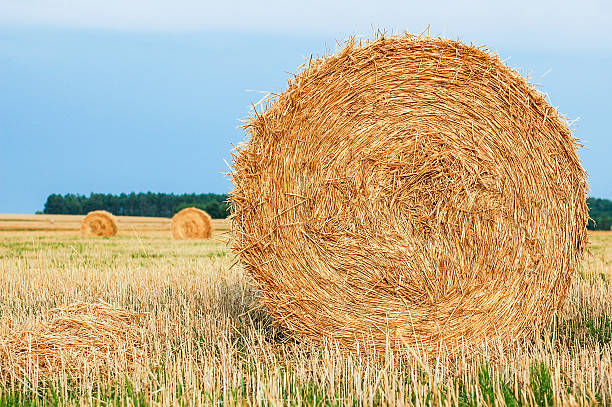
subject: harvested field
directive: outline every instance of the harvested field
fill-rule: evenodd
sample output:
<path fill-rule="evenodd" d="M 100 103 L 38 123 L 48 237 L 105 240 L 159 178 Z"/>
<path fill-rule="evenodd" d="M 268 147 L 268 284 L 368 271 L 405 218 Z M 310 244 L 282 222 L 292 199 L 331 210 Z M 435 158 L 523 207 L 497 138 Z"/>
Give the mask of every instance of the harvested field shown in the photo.
<path fill-rule="evenodd" d="M 332 344 L 315 345 L 276 326 L 274 319 L 262 309 L 252 289 L 252 282 L 239 264 L 232 266 L 234 256 L 225 242 L 227 235 L 220 231 L 208 240 L 173 241 L 170 230 L 136 232 L 124 228 L 114 239 L 81 238 L 77 229 L 70 231 L 0 232 L 0 347 L 4 348 L 23 327 L 44 325 L 46 332 L 53 332 L 53 309 L 63 310 L 88 326 L 95 326 L 95 312 L 82 312 L 72 304 L 107 304 L 114 312 L 99 319 L 135 335 L 119 342 L 113 339 L 105 352 L 99 352 L 106 342 L 88 342 L 97 361 L 90 369 L 76 372 L 68 365 L 54 364 L 53 371 L 20 355 L 19 359 L 0 359 L 0 402 L 4 405 L 24 404 L 105 405 L 366 405 L 435 405 L 440 404 L 489 405 L 583 405 L 612 403 L 612 259 L 612 232 L 591 233 L 591 255 L 585 260 L 569 287 L 568 298 L 554 329 L 545 331 L 506 354 L 500 354 L 494 346 L 473 360 L 452 365 L 442 361 L 434 365 L 425 355 L 407 354 L 400 358 L 388 352 L 353 355 L 341 352 Z M 137 323 L 112 317 L 117 310 L 125 310 L 127 315 L 138 315 Z M 124 358 L 114 350 L 130 346 L 129 357 Z"/>

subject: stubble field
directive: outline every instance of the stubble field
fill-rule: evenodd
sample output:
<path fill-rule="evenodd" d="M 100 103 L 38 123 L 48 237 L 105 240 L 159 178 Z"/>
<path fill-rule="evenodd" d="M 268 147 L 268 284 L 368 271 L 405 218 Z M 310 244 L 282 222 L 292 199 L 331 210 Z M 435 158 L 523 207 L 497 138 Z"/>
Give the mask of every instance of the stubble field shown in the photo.
<path fill-rule="evenodd" d="M 590 234 L 591 253 L 574 279 L 566 305 L 554 328 L 538 334 L 536 341 L 518 344 L 515 349 L 500 353 L 494 346 L 469 360 L 451 362 L 427 360 L 421 354 L 345 354 L 331 345 L 320 347 L 292 337 L 259 308 L 252 285 L 227 246 L 227 223 L 216 222 L 217 232 L 211 240 L 174 241 L 162 220 L 159 227 L 147 227 L 125 220 L 115 238 L 82 238 L 74 228 L 13 226 L 0 229 L 0 356 L 0 405 L 68 404 L 73 405 L 406 405 L 610 405 L 612 401 L 612 291 L 609 282 L 612 277 L 612 232 Z M 80 353 L 68 342 L 63 349 L 48 349 L 47 360 L 55 353 L 63 356 L 52 367 L 26 346 L 16 356 L 13 345 L 18 339 L 33 346 L 37 340 L 31 327 L 46 323 L 52 309 L 73 304 L 91 304 L 136 312 L 139 317 L 129 322 L 130 335 L 115 335 L 121 343 L 118 348 L 108 348 L 88 358 L 87 348 Z M 97 326 L 100 335 L 105 335 L 105 326 Z M 74 368 L 74 360 L 82 362 Z"/>

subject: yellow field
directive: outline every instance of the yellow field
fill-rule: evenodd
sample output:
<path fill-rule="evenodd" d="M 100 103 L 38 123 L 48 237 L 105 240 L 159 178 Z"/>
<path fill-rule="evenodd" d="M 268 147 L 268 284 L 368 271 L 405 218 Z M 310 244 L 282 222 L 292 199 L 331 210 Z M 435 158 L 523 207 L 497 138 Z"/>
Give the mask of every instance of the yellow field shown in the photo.
<path fill-rule="evenodd" d="M 172 241 L 168 219 L 119 218 L 120 235 L 112 238 L 80 238 L 77 227 L 80 217 L 54 217 L 36 216 L 0 216 L 0 344 L 0 351 L 20 327 L 40 321 L 50 309 L 76 302 L 103 303 L 146 314 L 137 327 L 139 340 L 124 339 L 137 356 L 133 361 L 108 351 L 101 366 L 75 372 L 68 366 L 46 374 L 33 359 L 23 365 L 8 357 L 0 360 L 0 406 L 29 404 L 198 405 L 476 405 L 573 405 L 612 404 L 612 291 L 609 282 L 612 277 L 612 232 L 590 234 L 592 254 L 585 260 L 583 270 L 576 275 L 565 308 L 554 329 L 539 334 L 538 339 L 501 354 L 493 347 L 473 360 L 454 363 L 427 361 L 418 355 L 345 355 L 331 345 L 320 348 L 291 336 L 258 307 L 250 281 L 227 248 L 227 222 L 218 220 L 214 239 L 203 241 Z"/>

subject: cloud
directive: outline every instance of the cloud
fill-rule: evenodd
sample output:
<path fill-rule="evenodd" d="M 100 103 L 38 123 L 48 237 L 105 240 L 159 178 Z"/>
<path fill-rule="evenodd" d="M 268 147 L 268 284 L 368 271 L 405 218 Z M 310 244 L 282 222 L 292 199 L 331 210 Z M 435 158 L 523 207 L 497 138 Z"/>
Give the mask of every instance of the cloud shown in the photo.
<path fill-rule="evenodd" d="M 370 34 L 373 28 L 400 31 L 420 32 L 430 25 L 432 34 L 459 38 L 468 41 L 500 41 L 507 43 L 550 45 L 558 48 L 569 47 L 612 47 L 612 7 L 607 0 L 564 1 L 532 0 L 494 2 L 489 0 L 462 1 L 438 0 L 434 2 L 382 1 L 327 1 L 293 2 L 284 0 L 254 1 L 138 0 L 3 0 L 0 10 L 0 23 L 7 25 L 34 25 L 135 30 L 187 31 L 192 30 L 240 30 L 300 35 L 345 36 L 351 34 Z"/>

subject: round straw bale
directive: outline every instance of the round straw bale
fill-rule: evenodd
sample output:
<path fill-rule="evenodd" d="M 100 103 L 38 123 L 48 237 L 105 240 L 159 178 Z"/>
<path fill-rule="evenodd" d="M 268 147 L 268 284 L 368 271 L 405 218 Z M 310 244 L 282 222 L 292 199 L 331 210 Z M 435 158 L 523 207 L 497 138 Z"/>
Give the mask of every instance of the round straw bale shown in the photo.
<path fill-rule="evenodd" d="M 175 214 L 172 219 L 172 225 L 171 225 L 174 238 L 179 240 L 186 239 L 206 239 L 211 237 L 213 230 L 210 215 L 204 211 L 193 207 L 183 209 Z"/>
<path fill-rule="evenodd" d="M 81 224 L 81 236 L 93 236 L 108 237 L 115 236 L 118 230 L 115 218 L 111 213 L 101 210 L 97 210 L 88 213 L 82 221 Z"/>
<path fill-rule="evenodd" d="M 527 80 L 504 65 L 494 53 L 455 41 L 409 36 L 379 38 L 360 45 L 351 40 L 340 53 L 312 61 L 245 126 L 251 138 L 235 151 L 232 195 L 234 250 L 256 282 L 266 308 L 293 331 L 318 341 L 333 340 L 348 348 L 370 343 L 380 348 L 458 351 L 497 337 L 503 343 L 530 336 L 549 323 L 564 297 L 573 272 L 577 269 L 586 246 L 586 176 L 577 154 L 577 143 L 563 118 Z"/>

